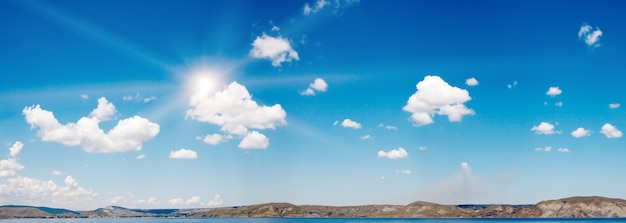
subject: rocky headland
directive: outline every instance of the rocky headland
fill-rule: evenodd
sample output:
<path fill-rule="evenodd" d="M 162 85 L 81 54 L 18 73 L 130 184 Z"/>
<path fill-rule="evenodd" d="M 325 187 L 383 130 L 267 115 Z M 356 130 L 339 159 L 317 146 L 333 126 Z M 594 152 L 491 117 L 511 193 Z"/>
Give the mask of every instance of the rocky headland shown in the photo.
<path fill-rule="evenodd" d="M 502 204 L 488 205 L 444 205 L 419 201 L 406 205 L 378 205 L 344 206 L 298 205 L 287 203 L 271 203 L 241 206 L 213 208 L 191 209 L 131 209 L 115 206 L 111 206 L 90 211 L 75 211 L 43 207 L 21 206 L 0 206 L 0 218 L 108 218 L 131 217 L 180 217 L 203 218 L 218 218 L 279 217 L 305 218 L 309 217 L 330 218 L 479 218 L 626 218 L 626 200 L 601 197 L 572 197 L 563 199 L 543 201 L 533 205 L 506 205 Z"/>

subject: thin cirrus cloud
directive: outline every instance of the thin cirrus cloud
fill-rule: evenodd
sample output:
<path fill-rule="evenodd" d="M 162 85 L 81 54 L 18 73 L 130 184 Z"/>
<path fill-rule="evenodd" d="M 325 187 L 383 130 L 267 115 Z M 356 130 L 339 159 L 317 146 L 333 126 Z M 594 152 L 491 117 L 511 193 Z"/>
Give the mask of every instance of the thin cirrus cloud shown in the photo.
<path fill-rule="evenodd" d="M 407 152 L 404 148 L 400 147 L 401 148 L 391 150 L 387 152 L 380 150 L 377 154 L 378 157 L 392 159 L 402 159 L 408 157 L 408 153 Z"/>
<path fill-rule="evenodd" d="M 299 60 L 298 53 L 293 49 L 289 40 L 280 36 L 274 37 L 268 35 L 264 33 L 262 36 L 257 36 L 252 45 L 253 47 L 250 51 L 249 55 L 254 58 L 270 60 L 273 67 L 280 67 L 282 63 L 286 62 L 290 62 L 294 60 Z"/>
<path fill-rule="evenodd" d="M 198 157 L 197 153 L 195 151 L 187 149 L 182 148 L 179 150 L 175 151 L 171 151 L 169 155 L 169 158 L 176 159 L 197 159 Z"/>
<path fill-rule="evenodd" d="M 596 26 L 595 29 L 590 25 L 588 24 L 582 24 L 579 30 L 578 35 L 579 40 L 584 41 L 587 46 L 595 48 L 601 46 L 600 42 L 600 38 L 603 34 L 599 27 Z"/>
<path fill-rule="evenodd" d="M 266 149 L 269 145 L 269 139 L 264 135 L 257 131 L 252 131 L 249 129 L 275 129 L 277 126 L 286 125 L 286 112 L 282 108 L 280 104 L 269 106 L 260 105 L 255 101 L 252 98 L 246 87 L 236 82 L 233 82 L 221 90 L 214 93 L 199 91 L 191 97 L 190 102 L 191 108 L 187 110 L 186 117 L 200 122 L 204 122 L 215 125 L 221 126 L 220 130 L 231 136 L 233 135 L 243 138 L 238 148 L 245 149 Z M 205 138 L 205 142 L 211 145 L 215 145 L 230 137 L 222 137 L 212 134 Z"/>
<path fill-rule="evenodd" d="M 471 100 L 468 91 L 460 88 L 451 86 L 441 78 L 438 76 L 427 76 L 416 85 L 417 91 L 409 97 L 407 103 L 402 110 L 412 113 L 411 118 L 415 125 L 420 126 L 426 125 L 434 123 L 433 117 L 435 114 L 448 116 L 449 121 L 454 122 L 460 122 L 463 115 L 472 115 L 476 113 L 473 110 L 466 107 L 464 103 Z"/>
<path fill-rule="evenodd" d="M 36 105 L 25 107 L 22 112 L 27 123 L 31 125 L 31 128 L 39 128 L 37 135 L 43 141 L 57 142 L 69 146 L 81 146 L 85 152 L 106 153 L 136 151 L 140 151 L 142 147 L 142 143 L 152 139 L 159 133 L 160 129 L 159 125 L 139 116 L 135 116 L 125 119 L 119 121 L 118 124 L 106 133 L 99 126 L 99 122 L 110 120 L 117 112 L 114 105 L 103 97 L 98 100 L 98 107 L 92 111 L 88 117 L 83 117 L 75 123 L 69 123 L 65 125 L 60 124 L 51 111 L 41 109 L 40 105 Z"/>

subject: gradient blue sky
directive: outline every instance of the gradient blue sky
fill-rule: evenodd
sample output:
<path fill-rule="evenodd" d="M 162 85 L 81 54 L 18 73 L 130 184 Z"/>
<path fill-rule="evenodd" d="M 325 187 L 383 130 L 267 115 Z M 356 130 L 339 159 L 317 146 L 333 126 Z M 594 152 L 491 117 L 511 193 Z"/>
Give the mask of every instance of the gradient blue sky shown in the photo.
<path fill-rule="evenodd" d="M 625 6 L 622 1 L 415 1 L 319 0 L 297 1 L 4 1 L 0 2 L 0 137 L 4 149 L 0 156 L 0 204 L 22 204 L 60 207 L 83 210 L 112 205 L 143 208 L 178 208 L 227 206 L 279 201 L 301 204 L 348 205 L 365 204 L 405 204 L 418 200 L 450 204 L 465 203 L 534 203 L 542 200 L 581 195 L 595 195 L 626 198 L 624 173 L 626 150 L 620 129 L 626 128 L 626 114 L 619 103 L 626 103 Z"/>

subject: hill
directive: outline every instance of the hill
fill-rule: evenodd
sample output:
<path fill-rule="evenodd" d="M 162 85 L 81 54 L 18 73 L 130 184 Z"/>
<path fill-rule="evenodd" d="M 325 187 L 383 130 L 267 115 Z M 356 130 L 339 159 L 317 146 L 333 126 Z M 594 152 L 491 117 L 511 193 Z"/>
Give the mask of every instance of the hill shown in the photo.
<path fill-rule="evenodd" d="M 419 201 L 406 205 L 377 205 L 343 206 L 297 205 L 286 203 L 271 203 L 242 206 L 196 209 L 132 209 L 116 206 L 111 206 L 86 212 L 79 212 L 62 209 L 26 206 L 0 206 L 0 218 L 67 218 L 80 217 L 103 218 L 130 217 L 191 217 L 195 218 L 232 217 L 298 217 L 373 218 L 438 218 L 442 217 L 451 218 L 576 218 L 584 217 L 603 218 L 615 217 L 626 218 L 626 200 L 601 197 L 572 197 L 563 199 L 543 201 L 533 205 L 505 205 L 501 204 L 487 205 L 478 204 L 446 205 Z"/>

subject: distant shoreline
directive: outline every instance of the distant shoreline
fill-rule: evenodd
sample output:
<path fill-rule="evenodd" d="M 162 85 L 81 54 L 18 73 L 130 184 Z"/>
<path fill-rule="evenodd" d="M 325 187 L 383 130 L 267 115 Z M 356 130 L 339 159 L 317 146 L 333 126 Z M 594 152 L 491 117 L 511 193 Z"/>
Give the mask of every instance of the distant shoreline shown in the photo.
<path fill-rule="evenodd" d="M 543 201 L 532 205 L 508 205 L 496 204 L 492 205 L 478 204 L 444 205 L 434 203 L 419 201 L 406 205 L 371 205 L 347 206 L 297 205 L 286 203 L 270 203 L 240 206 L 212 208 L 184 209 L 132 209 L 116 206 L 111 206 L 90 211 L 74 211 L 65 209 L 42 207 L 12 205 L 0 206 L 0 218 L 295 218 L 413 218 L 452 218 L 456 219 L 469 218 L 556 218 L 626 218 L 626 200 L 602 197 L 572 197 L 563 199 Z"/>

